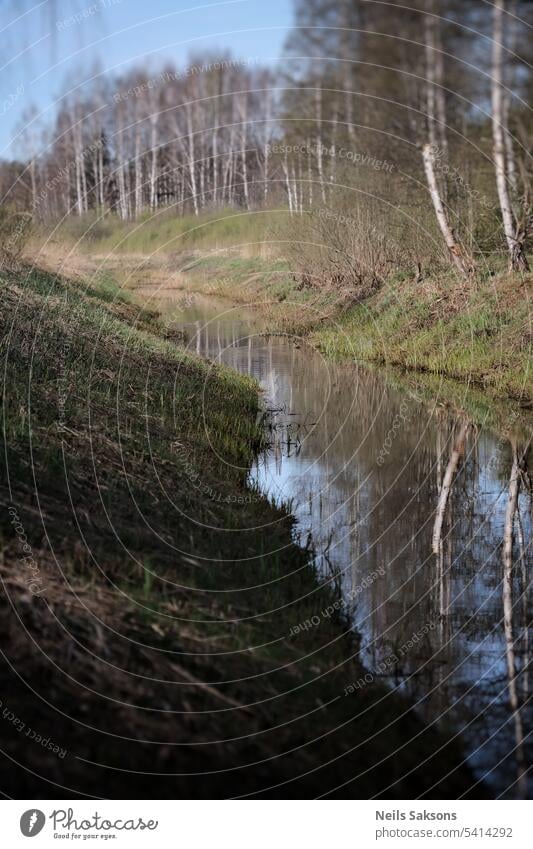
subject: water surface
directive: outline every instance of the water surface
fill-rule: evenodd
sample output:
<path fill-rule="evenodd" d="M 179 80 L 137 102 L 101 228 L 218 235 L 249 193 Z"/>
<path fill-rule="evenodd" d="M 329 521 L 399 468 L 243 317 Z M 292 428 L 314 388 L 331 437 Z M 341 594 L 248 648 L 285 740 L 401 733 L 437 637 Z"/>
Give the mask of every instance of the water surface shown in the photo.
<path fill-rule="evenodd" d="M 383 374 L 356 364 L 333 364 L 298 339 L 262 335 L 261 321 L 251 311 L 219 300 L 166 291 L 160 302 L 176 315 L 189 349 L 256 377 L 263 389 L 271 445 L 250 471 L 250 479 L 264 493 L 289 506 L 297 520 L 294 533 L 301 545 L 312 542 L 320 575 L 337 579 L 342 589 L 344 606 L 361 637 L 361 657 L 371 677 L 380 677 L 409 696 L 427 722 L 435 721 L 461 734 L 464 750 L 475 775 L 489 784 L 493 794 L 514 797 L 532 793 L 526 777 L 533 755 L 530 735 L 532 718 L 528 669 L 531 638 L 531 501 L 528 490 L 527 446 L 523 436 L 513 436 L 512 416 L 503 436 L 472 424 L 464 413 L 449 411 L 441 395 L 423 403 L 414 393 L 393 387 Z M 506 520 L 513 541 L 511 557 L 505 555 Z M 514 488 L 518 490 L 515 509 L 506 509 Z M 366 685 L 361 679 L 352 683 L 354 688 Z"/>

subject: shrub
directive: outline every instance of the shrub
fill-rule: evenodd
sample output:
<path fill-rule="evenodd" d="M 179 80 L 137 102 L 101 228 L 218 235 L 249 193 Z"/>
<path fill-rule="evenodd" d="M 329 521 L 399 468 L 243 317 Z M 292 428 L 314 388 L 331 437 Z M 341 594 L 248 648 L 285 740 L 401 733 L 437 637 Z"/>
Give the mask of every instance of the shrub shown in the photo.
<path fill-rule="evenodd" d="M 293 266 L 297 271 L 302 285 L 338 290 L 358 300 L 366 297 L 379 288 L 394 271 L 407 265 L 410 260 L 405 250 L 387 231 L 381 218 L 362 203 L 347 210 L 342 208 L 322 209 L 302 218 L 292 227 L 293 237 L 287 251 Z"/>

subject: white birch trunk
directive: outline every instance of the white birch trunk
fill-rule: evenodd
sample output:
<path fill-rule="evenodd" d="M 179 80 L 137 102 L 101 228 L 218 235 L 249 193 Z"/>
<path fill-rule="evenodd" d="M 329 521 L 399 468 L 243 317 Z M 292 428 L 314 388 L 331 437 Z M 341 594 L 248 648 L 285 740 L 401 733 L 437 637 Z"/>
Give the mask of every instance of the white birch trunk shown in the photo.
<path fill-rule="evenodd" d="M 199 211 L 197 194 L 196 179 L 195 150 L 191 105 L 187 103 L 186 107 L 187 125 L 188 140 L 187 138 L 188 152 L 189 176 L 194 213 L 197 217 L 199 215 Z"/>
<path fill-rule="evenodd" d="M 155 211 L 157 204 L 157 190 L 156 192 L 157 180 L 158 144 L 158 137 L 157 133 L 158 127 L 158 118 L 157 113 L 151 115 L 150 120 L 150 125 L 151 133 L 150 137 L 151 155 L 150 180 L 150 207 L 151 211 Z"/>
<path fill-rule="evenodd" d="M 435 172 L 434 157 L 434 148 L 430 143 L 423 146 L 423 159 L 425 172 L 428 185 L 438 224 L 452 259 L 458 270 L 465 276 L 473 272 L 473 264 L 465 255 L 461 247 L 457 241 L 448 220 L 447 213 L 439 191 Z"/>
<path fill-rule="evenodd" d="M 212 145 L 212 196 L 214 205 L 216 206 L 218 198 L 218 141 L 219 109 L 218 96 L 215 103 L 215 115 Z"/>
<path fill-rule="evenodd" d="M 243 186 L 243 190 L 246 208 L 250 210 L 247 163 L 247 155 L 246 151 L 247 143 L 247 95 L 245 91 L 240 100 L 241 141 L 241 163 Z"/>
<path fill-rule="evenodd" d="M 323 204 L 326 204 L 326 198 L 323 168 L 322 145 L 322 111 L 321 90 L 317 85 L 315 92 L 315 118 L 317 131 L 316 135 L 317 153 L 317 168 Z"/>
<path fill-rule="evenodd" d="M 518 195 L 518 176 L 513 141 L 509 128 L 509 120 L 511 104 L 511 94 L 509 89 L 503 92 L 503 114 L 504 134 L 506 153 L 506 167 L 508 183 L 514 196 Z M 512 55 L 516 49 L 517 37 L 518 3 L 516 1 L 511 4 L 511 19 L 509 22 L 509 29 L 508 48 L 511 55 L 509 61 L 511 64 L 513 60 Z M 510 70 L 507 76 L 507 87 L 511 90 L 514 74 L 510 64 Z"/>
<path fill-rule="evenodd" d="M 138 123 L 135 130 L 134 174 L 134 188 L 135 210 L 135 217 L 139 216 L 142 210 L 142 173 L 141 150 L 140 127 Z"/>
<path fill-rule="evenodd" d="M 123 220 L 128 219 L 128 207 L 125 174 L 124 151 L 123 144 L 122 127 L 119 127 L 117 138 L 117 153 L 118 157 L 117 172 L 117 178 L 119 194 L 119 205 L 120 215 Z"/>
<path fill-rule="evenodd" d="M 293 204 L 290 177 L 289 167 L 286 152 L 284 155 L 284 159 L 282 163 L 282 168 L 285 178 L 289 209 L 291 216 L 293 212 Z"/>
<path fill-rule="evenodd" d="M 271 92 L 269 89 L 266 93 L 266 109 L 265 120 L 264 143 L 264 153 L 263 176 L 264 183 L 263 192 L 263 198 L 265 206 L 267 205 L 269 186 L 269 168 L 270 148 L 269 144 L 270 134 L 270 127 L 272 115 L 272 99 Z"/>
<path fill-rule="evenodd" d="M 440 49 L 440 34 L 437 19 L 434 15 L 435 4 L 433 0 L 429 0 L 429 11 L 433 13 L 425 16 L 426 38 L 426 100 L 428 127 L 428 139 L 433 148 L 435 162 L 437 157 L 437 150 L 439 161 L 447 162 L 448 151 L 446 127 L 446 112 L 445 95 L 443 87 L 444 71 L 443 55 Z M 444 206 L 447 200 L 447 189 L 446 182 L 441 169 L 440 173 L 441 179 L 437 181 L 441 188 Z"/>
<path fill-rule="evenodd" d="M 509 271 L 525 271 L 529 270 L 522 239 L 518 236 L 507 183 L 504 112 L 503 79 L 503 24 L 504 0 L 494 0 L 492 66 L 492 109 L 493 153 L 497 188 L 504 231 L 509 254 Z"/>

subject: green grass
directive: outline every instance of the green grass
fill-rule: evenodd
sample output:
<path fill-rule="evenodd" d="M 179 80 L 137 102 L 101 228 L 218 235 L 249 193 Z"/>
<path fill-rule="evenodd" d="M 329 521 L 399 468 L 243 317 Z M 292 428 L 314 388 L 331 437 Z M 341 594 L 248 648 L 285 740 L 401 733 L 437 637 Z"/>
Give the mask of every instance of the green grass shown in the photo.
<path fill-rule="evenodd" d="M 462 290 L 457 281 L 444 278 L 425 287 L 410 282 L 395 286 L 389 285 L 380 293 L 362 304 L 355 306 L 342 316 L 337 327 L 325 327 L 312 334 L 312 339 L 326 354 L 337 357 L 352 357 L 379 363 L 385 363 L 453 378 L 487 389 L 497 394 L 529 402 L 533 400 L 533 376 L 531 354 L 531 309 L 532 277 L 510 276 L 504 274 L 485 281 L 471 283 Z"/>
<path fill-rule="evenodd" d="M 258 300 L 262 306 L 284 302 L 294 290 L 294 281 L 286 261 L 282 259 L 277 260 L 214 253 L 203 257 L 192 257 L 184 264 L 187 287 L 192 291 L 198 291 L 229 298 L 235 301 L 256 304 Z"/>
<path fill-rule="evenodd" d="M 260 244 L 267 238 L 280 214 L 270 210 L 249 212 L 226 209 L 207 212 L 197 216 L 192 215 L 180 216 L 173 210 L 164 209 L 153 214 L 148 213 L 134 221 L 123 221 L 111 213 L 100 219 L 94 214 L 88 214 L 80 218 L 72 216 L 52 231 L 48 229 L 34 234 L 34 244 L 39 244 L 49 238 L 64 245 L 75 246 L 77 250 L 92 253 L 137 253 L 149 255 L 155 253 L 173 253 L 203 249 L 213 250 L 250 244 L 255 251 L 260 251 Z"/>
<path fill-rule="evenodd" d="M 340 615 L 321 615 L 336 598 L 334 585 L 318 581 L 311 554 L 292 545 L 290 516 L 247 488 L 247 469 L 263 438 L 257 422 L 257 384 L 220 366 L 198 360 L 162 337 L 163 326 L 154 314 L 140 309 L 104 276 L 87 286 L 35 268 L 1 276 L 2 353 L 4 373 L 4 439 L 1 510 L 3 659 L 0 668 L 1 700 L 28 725 L 54 738 L 70 753 L 61 762 L 40 746 L 21 748 L 20 736 L 4 722 L 1 745 L 8 758 L 3 789 L 12 796 L 44 798 L 82 794 L 117 797 L 204 797 L 246 794 L 282 783 L 265 794 L 314 796 L 347 781 L 340 795 L 368 795 L 456 797 L 470 786 L 458 749 L 433 728 L 425 729 L 401 697 L 373 684 L 346 696 L 343 689 L 362 674 L 356 638 Z M 22 538 L 15 532 L 9 505 L 17 512 L 43 594 L 30 593 Z M 291 628 L 315 616 L 320 624 L 291 636 Z"/>

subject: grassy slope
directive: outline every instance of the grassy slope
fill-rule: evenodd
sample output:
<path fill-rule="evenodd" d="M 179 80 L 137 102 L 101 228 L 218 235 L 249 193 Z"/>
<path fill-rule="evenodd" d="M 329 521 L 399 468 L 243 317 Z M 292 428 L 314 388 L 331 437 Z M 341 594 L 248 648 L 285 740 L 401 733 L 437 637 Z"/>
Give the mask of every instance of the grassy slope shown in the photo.
<path fill-rule="evenodd" d="M 222 368 L 197 361 L 161 338 L 158 319 L 128 303 L 111 288 L 91 288 L 30 268 L 23 274 L 1 276 L 1 297 L 5 446 L 1 520 L 3 593 L 0 599 L 3 655 L 0 667 L 3 717 L 0 727 L 4 766 L 3 792 L 19 797 L 62 797 L 78 793 L 116 797 L 208 797 L 253 793 L 283 782 L 278 795 L 314 796 L 347 782 L 339 795 L 458 796 L 470 782 L 455 748 L 432 729 L 424 729 L 400 697 L 372 684 L 345 697 L 344 688 L 361 675 L 356 643 L 339 616 L 320 616 L 334 598 L 333 588 L 318 584 L 307 554 L 291 544 L 289 517 L 246 489 L 246 469 L 261 437 L 256 424 L 256 385 Z M 67 751 L 62 759 L 38 743 L 21 739 L 20 722 Z M 317 614 L 321 624 L 291 637 L 290 628 Z M 16 510 L 21 524 L 14 527 L 8 504 Z"/>

